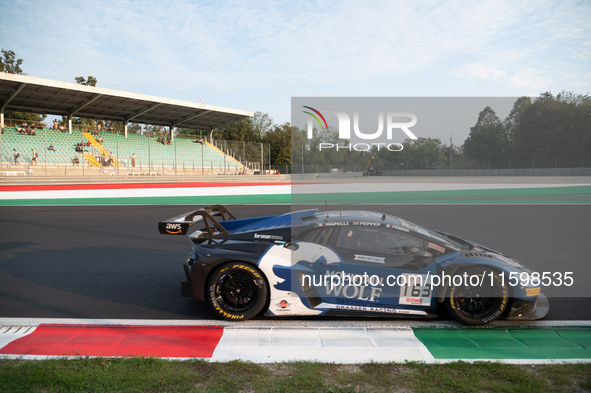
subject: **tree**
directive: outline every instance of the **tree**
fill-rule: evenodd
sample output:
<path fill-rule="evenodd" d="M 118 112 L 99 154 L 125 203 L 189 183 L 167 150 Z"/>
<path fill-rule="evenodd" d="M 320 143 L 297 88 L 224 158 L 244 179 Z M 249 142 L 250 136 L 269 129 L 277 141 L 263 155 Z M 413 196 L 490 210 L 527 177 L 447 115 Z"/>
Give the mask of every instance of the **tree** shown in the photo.
<path fill-rule="evenodd" d="M 402 144 L 404 148 L 401 152 L 396 152 L 396 156 L 395 161 L 401 162 L 409 165 L 409 168 L 418 169 L 423 169 L 434 168 L 440 165 L 441 159 L 442 161 L 443 150 L 440 139 L 426 138 L 421 137 L 417 140 L 406 139 Z M 393 161 L 391 160 L 392 153 L 386 149 L 381 149 L 378 155 L 379 161 L 384 163 Z"/>
<path fill-rule="evenodd" d="M 502 123 L 497 116 L 493 109 L 488 106 L 479 113 L 478 121 L 475 126 L 470 128 L 470 133 L 464 144 L 464 152 L 470 157 L 476 159 L 485 161 L 492 160 L 500 160 L 505 159 L 509 150 L 509 141 Z"/>
<path fill-rule="evenodd" d="M 76 83 L 82 85 L 91 86 L 96 87 L 97 81 L 97 80 L 95 77 L 91 76 L 89 76 L 85 79 L 84 77 L 80 76 L 75 78 Z"/>
<path fill-rule="evenodd" d="M 289 123 L 286 123 L 280 126 L 276 125 L 273 130 L 266 132 L 263 138 L 263 143 L 270 143 L 271 155 L 271 161 L 272 165 L 291 165 L 291 135 L 293 130 Z"/>
<path fill-rule="evenodd" d="M 232 141 L 257 142 L 261 142 L 264 135 L 267 132 L 273 127 L 273 120 L 267 113 L 255 112 L 254 116 L 246 118 L 217 129 L 214 134 L 216 139 Z"/>
<path fill-rule="evenodd" d="M 555 98 L 549 91 L 540 95 L 522 114 L 519 125 L 515 133 L 515 151 L 521 158 L 534 159 L 575 158 L 588 157 L 591 150 L 591 98 L 586 95 L 577 95 L 570 92 L 561 92 Z"/>
<path fill-rule="evenodd" d="M 0 71 L 8 73 L 21 75 L 25 75 L 20 67 L 23 61 L 22 59 L 15 59 L 15 52 L 11 50 L 6 50 L 2 49 L 2 58 L 0 58 Z"/>
<path fill-rule="evenodd" d="M 509 157 L 516 157 L 515 150 L 515 139 L 519 131 L 522 116 L 527 110 L 531 106 L 532 102 L 530 97 L 523 96 L 516 100 L 511 111 L 507 117 L 503 122 L 503 126 L 505 130 L 508 140 L 510 153 L 509 151 Z"/>

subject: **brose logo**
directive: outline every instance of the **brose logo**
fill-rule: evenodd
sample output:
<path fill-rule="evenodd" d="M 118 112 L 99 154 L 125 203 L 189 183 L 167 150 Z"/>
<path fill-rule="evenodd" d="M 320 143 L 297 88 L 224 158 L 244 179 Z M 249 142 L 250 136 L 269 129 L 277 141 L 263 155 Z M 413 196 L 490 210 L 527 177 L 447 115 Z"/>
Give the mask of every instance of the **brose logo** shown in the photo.
<path fill-rule="evenodd" d="M 343 145 L 331 143 L 319 143 L 319 150 L 327 149 L 364 151 L 370 151 L 376 146 L 378 151 L 383 148 L 393 151 L 400 151 L 404 149 L 402 143 L 391 142 L 394 134 L 394 130 L 401 130 L 409 138 L 413 140 L 418 140 L 417 136 L 409 129 L 417 123 L 417 118 L 415 114 L 408 112 L 387 112 L 385 116 L 383 112 L 378 112 L 378 124 L 376 132 L 365 133 L 360 130 L 359 123 L 359 112 L 353 112 L 353 135 L 358 139 L 364 140 L 369 142 L 356 143 L 347 145 Z M 349 116 L 346 112 L 338 110 L 324 110 L 325 113 L 331 113 L 337 116 L 338 122 L 338 138 L 341 139 L 351 140 L 351 120 Z M 307 135 L 308 139 L 313 139 L 313 118 L 317 122 L 321 129 L 328 130 L 328 124 L 323 114 L 316 109 L 308 106 L 303 106 L 306 110 L 302 111 L 311 117 L 307 123 Z M 408 121 L 399 121 L 402 119 L 411 119 Z M 385 137 L 383 136 L 384 132 L 385 127 Z"/>
<path fill-rule="evenodd" d="M 254 235 L 254 239 L 274 240 L 283 240 L 283 236 L 265 234 L 261 234 L 255 233 Z"/>

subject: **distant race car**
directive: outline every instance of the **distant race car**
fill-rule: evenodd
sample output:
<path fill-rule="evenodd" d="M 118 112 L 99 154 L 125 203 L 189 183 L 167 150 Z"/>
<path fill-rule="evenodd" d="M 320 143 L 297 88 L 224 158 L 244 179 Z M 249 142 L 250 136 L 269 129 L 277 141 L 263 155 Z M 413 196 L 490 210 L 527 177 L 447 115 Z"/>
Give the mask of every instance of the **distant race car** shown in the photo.
<path fill-rule="evenodd" d="M 486 247 L 443 232 L 429 230 L 397 217 L 370 211 L 331 211 L 305 210 L 276 215 L 238 219 L 223 206 L 218 205 L 199 209 L 158 223 L 161 234 L 186 235 L 190 226 L 200 223 L 204 226 L 189 236 L 194 248 L 183 266 L 187 278 L 181 285 L 183 296 L 193 296 L 208 303 L 220 317 L 230 320 L 246 320 L 262 314 L 269 316 L 390 316 L 437 317 L 437 308 L 444 307 L 456 320 L 469 325 L 485 325 L 501 317 L 512 320 L 533 320 L 543 318 L 549 310 L 548 300 L 530 278 L 533 272 L 513 259 Z"/>

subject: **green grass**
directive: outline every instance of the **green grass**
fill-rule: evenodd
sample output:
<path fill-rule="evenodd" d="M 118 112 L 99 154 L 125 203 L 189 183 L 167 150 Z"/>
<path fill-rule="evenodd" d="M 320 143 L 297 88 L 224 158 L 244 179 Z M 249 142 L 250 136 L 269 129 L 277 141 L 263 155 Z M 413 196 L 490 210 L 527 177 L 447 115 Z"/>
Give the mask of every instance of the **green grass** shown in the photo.
<path fill-rule="evenodd" d="M 0 392 L 168 392 L 381 392 L 398 391 L 421 392 L 541 392 L 581 392 L 591 390 L 591 364 L 537 365 L 513 365 L 498 363 L 481 362 L 472 364 L 463 362 L 429 365 L 421 363 L 344 365 L 306 362 L 259 364 L 237 361 L 225 363 L 209 363 L 201 360 L 185 361 L 172 361 L 150 358 L 81 358 L 77 359 L 52 359 L 39 361 L 19 360 L 0 360 Z"/>

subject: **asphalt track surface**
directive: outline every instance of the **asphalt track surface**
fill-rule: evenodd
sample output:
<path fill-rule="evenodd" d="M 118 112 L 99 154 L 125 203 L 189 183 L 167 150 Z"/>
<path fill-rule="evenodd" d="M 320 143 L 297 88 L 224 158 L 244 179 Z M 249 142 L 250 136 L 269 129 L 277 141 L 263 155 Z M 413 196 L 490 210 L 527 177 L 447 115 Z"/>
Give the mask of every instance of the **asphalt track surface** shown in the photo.
<path fill-rule="evenodd" d="M 142 319 L 168 320 L 216 319 L 203 302 L 180 296 L 180 282 L 184 277 L 181 265 L 191 248 L 187 237 L 159 235 L 156 222 L 192 210 L 190 206 L 52 206 L 48 207 L 0 207 L 0 317 L 45 318 Z M 563 261 L 568 260 L 568 268 L 578 273 L 575 277 L 579 284 L 588 284 L 589 272 L 591 206 L 579 205 L 529 205 L 429 206 L 373 205 L 369 209 L 396 215 L 429 228 L 447 231 L 502 251 L 538 271 L 564 271 Z M 591 297 L 584 291 L 583 296 L 571 297 L 560 292 L 550 293 L 550 313 L 544 320 L 591 320 Z M 290 211 L 290 206 L 265 205 L 261 206 L 235 206 L 229 208 L 240 218 Z"/>

